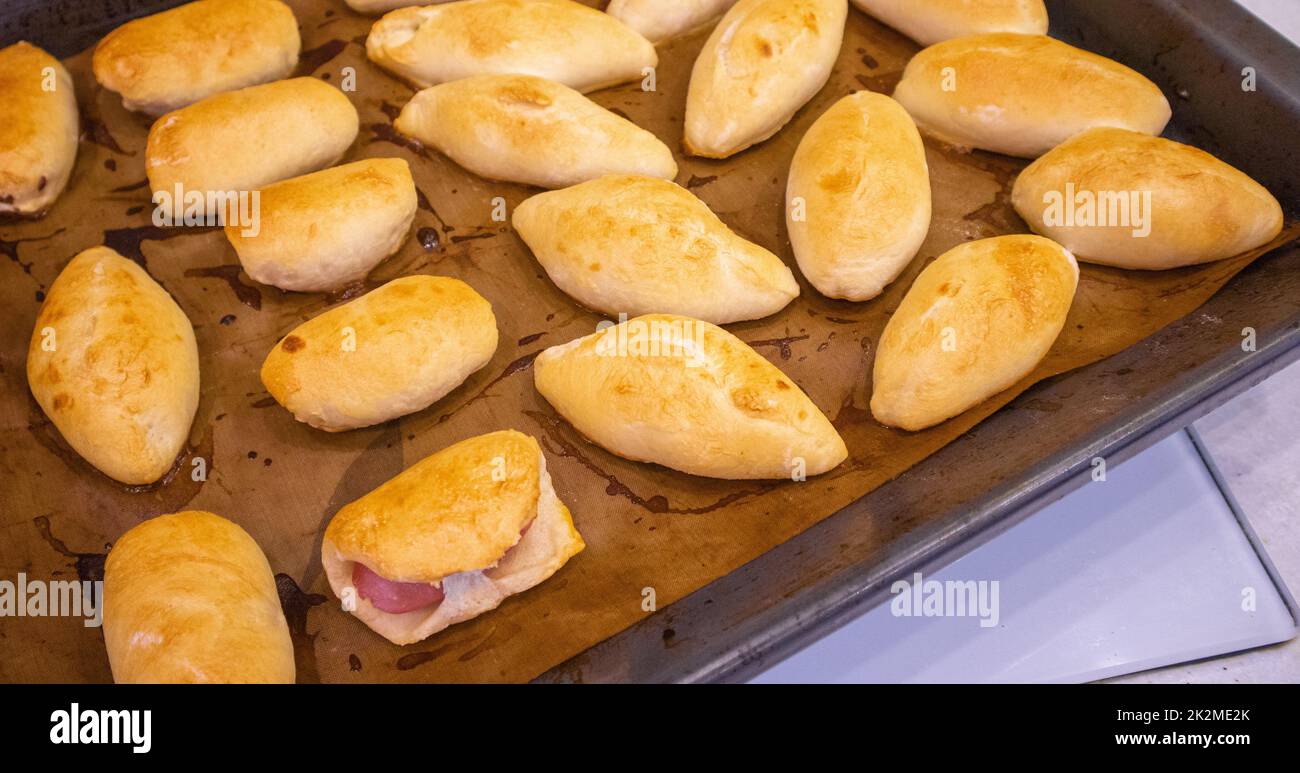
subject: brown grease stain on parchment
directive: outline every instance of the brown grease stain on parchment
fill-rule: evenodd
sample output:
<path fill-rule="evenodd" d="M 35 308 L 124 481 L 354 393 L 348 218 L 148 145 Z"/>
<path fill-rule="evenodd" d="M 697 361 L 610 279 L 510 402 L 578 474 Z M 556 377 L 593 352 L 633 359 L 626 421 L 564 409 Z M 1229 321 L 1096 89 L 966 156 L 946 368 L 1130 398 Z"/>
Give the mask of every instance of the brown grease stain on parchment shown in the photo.
<path fill-rule="evenodd" d="M 821 298 L 801 279 L 802 297 L 771 319 L 728 326 L 804 388 L 844 435 L 852 458 L 837 470 L 801 483 L 709 480 L 619 459 L 583 440 L 532 389 L 531 358 L 542 348 L 593 332 L 599 319 L 557 291 L 507 224 L 492 222 L 493 197 L 503 196 L 511 209 L 537 189 L 482 180 L 391 129 L 392 117 L 414 92 L 366 61 L 362 44 L 371 21 L 343 9 L 337 0 L 288 0 L 301 22 L 306 71 L 337 85 L 345 66 L 355 67 L 361 132 L 343 162 L 388 155 L 409 160 L 422 198 L 410 240 L 351 294 L 411 272 L 455 276 L 492 301 L 502 341 L 492 361 L 434 407 L 384 426 L 334 435 L 308 428 L 269 400 L 257 374 L 267 352 L 290 328 L 350 296 L 286 293 L 249 280 L 219 229 L 155 229 L 142 165 L 149 119 L 127 112 L 91 79 L 85 52 L 69 62 L 88 127 L 69 187 L 43 219 L 0 222 L 0 468 L 0 575 L 69 573 L 69 558 L 42 535 L 54 532 L 69 545 L 102 547 L 147 517 L 184 508 L 212 510 L 242 525 L 259 541 L 287 594 L 301 681 L 512 681 L 529 679 L 643 618 L 641 589 L 653 586 L 660 608 L 741 565 L 886 482 L 956 438 L 1037 380 L 1103 359 L 1194 310 L 1255 256 L 1246 256 L 1196 268 L 1146 274 L 1085 265 L 1067 327 L 1044 363 L 1018 386 L 953 420 L 918 434 L 876 425 L 868 410 L 873 344 L 923 264 L 961 241 L 1026 230 L 1006 200 L 1009 186 L 1025 162 L 984 153 L 963 154 L 926 141 L 934 194 L 933 227 L 916 261 L 881 297 L 863 305 Z M 408 648 L 393 646 L 342 611 L 319 570 L 319 535 L 334 512 L 415 461 L 465 437 L 510 426 L 540 438 L 558 492 L 572 511 L 589 547 L 549 581 L 479 618 Z M 74 253 L 107 240 L 126 251 L 170 291 L 195 326 L 201 357 L 202 398 L 188 453 L 206 458 L 207 481 L 192 481 L 188 456 L 171 481 L 149 491 L 130 493 L 77 458 L 33 403 L 24 375 L 27 343 L 43 293 Z M 784 189 L 789 161 L 803 132 L 832 102 L 857 89 L 890 90 L 916 46 L 852 10 L 841 55 L 829 84 L 776 137 L 726 162 L 681 157 L 682 115 L 690 69 L 708 31 L 661 46 L 655 93 L 633 84 L 595 92 L 592 98 L 655 133 L 678 154 L 680 182 L 709 204 L 733 229 L 793 263 L 784 227 Z M 7 621 L 0 643 L 0 678 L 16 681 L 110 680 L 100 635 L 74 620 Z"/>

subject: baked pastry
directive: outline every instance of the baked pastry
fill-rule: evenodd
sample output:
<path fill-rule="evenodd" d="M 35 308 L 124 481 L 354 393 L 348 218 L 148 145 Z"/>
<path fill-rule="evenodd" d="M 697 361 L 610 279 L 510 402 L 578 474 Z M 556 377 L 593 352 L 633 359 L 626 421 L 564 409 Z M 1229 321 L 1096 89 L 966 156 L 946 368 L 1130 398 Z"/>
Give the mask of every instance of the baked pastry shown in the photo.
<path fill-rule="evenodd" d="M 61 63 L 41 49 L 25 41 L 0 49 L 0 104 L 4 105 L 5 116 L 0 121 L 0 213 L 36 214 L 45 211 L 65 188 L 74 166 L 80 129 L 78 109 L 71 77 Z"/>
<path fill-rule="evenodd" d="M 1041 157 L 1022 172 L 1013 187 L 1012 204 L 1033 230 L 1062 244 L 1081 260 L 1132 269 L 1165 269 L 1214 261 L 1248 252 L 1273 240 L 1283 228 L 1283 213 L 1277 198 L 1247 175 L 1198 148 L 1122 129 L 1099 128 L 1079 134 Z"/>
<path fill-rule="evenodd" d="M 829 420 L 797 385 L 740 339 L 710 323 L 674 315 L 645 315 L 543 351 L 534 361 L 535 386 L 545 399 L 583 435 L 610 452 L 635 461 L 651 462 L 692 474 L 725 479 L 774 479 L 821 474 L 847 459 L 847 448 Z"/>
<path fill-rule="evenodd" d="M 662 312 L 690 316 L 718 324 L 761 318 L 779 311 L 799 294 L 798 284 L 785 264 L 771 252 L 734 234 L 710 209 L 690 192 L 670 181 L 641 176 L 608 176 L 561 190 L 539 194 L 520 203 L 513 215 L 513 225 L 556 285 L 583 305 L 612 315 Z"/>
<path fill-rule="evenodd" d="M 491 304 L 465 283 L 453 278 L 419 275 L 398 278 L 355 300 L 328 311 L 296 327 L 273 348 L 262 365 L 261 378 L 271 395 L 300 421 L 330 432 L 370 426 L 425 409 L 457 387 L 492 358 L 499 339 Z"/>
<path fill-rule="evenodd" d="M 376 21 L 365 43 L 368 58 L 420 88 L 482 74 L 526 74 L 553 80 L 584 92 L 641 79 L 659 63 L 653 44 L 613 17 L 570 0 L 463 0 L 454 3 L 398 9 Z"/>
<path fill-rule="evenodd" d="M 1063 327 L 1077 288 L 1078 268 L 1073 256 L 1058 244 L 1039 236 L 1011 235 L 963 243 L 943 254 L 922 271 L 887 324 L 878 344 L 873 373 L 873 394 L 869 408 L 882 424 L 915 431 L 938 424 L 1006 390 L 1028 375 L 1047 353 Z"/>
<path fill-rule="evenodd" d="M 1156 85 L 1138 73 L 1114 61 L 1045 36 L 997 32 L 947 41 L 922 50 L 910 60 L 893 95 L 910 113 L 920 128 L 940 140 L 961 147 L 976 148 L 1033 159 L 1081 131 L 1098 126 L 1114 126 L 1153 135 L 1162 133 L 1171 116 L 1169 103 Z"/>
<path fill-rule="evenodd" d="M 899 104 L 885 95 L 862 90 L 839 100 L 816 121 L 802 138 L 791 163 L 786 196 L 787 230 L 796 259 L 806 279 L 825 296 L 863 302 L 877 296 L 911 262 L 927 236 L 931 218 L 931 192 L 924 146 L 912 119 Z"/>
<path fill-rule="evenodd" d="M 218 94 L 159 118 L 148 133 L 145 170 L 158 208 L 177 221 L 190 212 L 186 199 L 197 194 L 205 214 L 224 213 L 226 204 L 221 194 L 251 191 L 282 180 L 332 165 L 342 157 L 359 132 L 358 114 L 347 97 L 335 87 L 309 76 L 285 80 Z"/>
<path fill-rule="evenodd" d="M 407 161 L 396 158 L 371 158 L 275 183 L 259 191 L 259 214 L 254 224 L 226 223 L 225 232 L 247 274 L 254 280 L 290 291 L 314 292 L 334 290 L 361 280 L 378 264 L 399 250 L 407 238 L 417 207 L 417 192 Z"/>
<path fill-rule="evenodd" d="M 172 469 L 188 437 L 199 399 L 199 359 L 191 323 L 169 294 L 135 263 L 104 247 L 93 247 L 75 256 L 55 279 L 38 313 L 28 352 L 27 377 L 33 396 L 73 450 L 107 475 L 125 484 L 138 485 L 156 482 Z"/>
<path fill-rule="evenodd" d="M 827 83 L 841 46 L 847 14 L 847 0 L 741 0 L 728 11 L 708 39 L 693 67 L 686 104 L 684 146 L 688 154 L 713 158 L 726 158 L 767 139 L 777 132 Z"/>
<path fill-rule="evenodd" d="M 423 459 L 372 492 L 340 509 L 328 525 L 321 546 L 322 563 L 332 590 L 363 623 L 396 645 L 411 644 L 497 607 L 506 597 L 526 591 L 547 579 L 585 547 L 568 509 L 556 494 L 541 450 L 535 438 L 509 429 L 469 438 Z"/>
<path fill-rule="evenodd" d="M 106 35 L 96 47 L 92 59 L 94 76 L 102 87 L 121 94 L 125 108 L 155 116 L 189 105 L 214 94 L 281 79 L 290 74 L 299 59 L 300 41 L 297 21 L 290 7 L 279 0 L 196 0 L 169 10 L 129 21 Z"/>
<path fill-rule="evenodd" d="M 106 648 L 115 683 L 294 683 L 295 677 L 294 650 L 272 572 L 264 554 L 252 537 L 237 524 L 209 512 L 190 511 L 154 517 L 130 529 L 113 546 L 105 562 L 103 630 Z"/>
<path fill-rule="evenodd" d="M 653 43 L 659 43 L 699 28 L 716 19 L 732 6 L 738 0 L 611 0 L 605 12 L 623 22 Z"/>
<path fill-rule="evenodd" d="M 1049 26 L 1048 14 L 1043 0 L 851 0 L 856 7 L 925 46 L 960 37 L 997 32 L 1010 32 L 1026 34 L 1046 34 Z"/>
<path fill-rule="evenodd" d="M 564 187 L 609 174 L 639 174 L 672 179 L 678 171 L 671 150 L 654 135 L 557 82 L 526 75 L 480 75 L 425 89 L 416 94 L 396 118 L 395 127 L 404 134 L 434 147 L 471 172 L 487 178 L 553 188 Z"/>

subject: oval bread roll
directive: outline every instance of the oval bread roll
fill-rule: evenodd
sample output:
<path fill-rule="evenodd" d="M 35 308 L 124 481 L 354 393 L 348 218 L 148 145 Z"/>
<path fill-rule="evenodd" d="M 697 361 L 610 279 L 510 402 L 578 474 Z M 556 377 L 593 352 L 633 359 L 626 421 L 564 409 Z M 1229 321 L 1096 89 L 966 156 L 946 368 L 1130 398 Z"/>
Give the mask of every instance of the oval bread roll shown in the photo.
<path fill-rule="evenodd" d="M 800 290 L 791 272 L 777 256 L 735 234 L 692 193 L 670 181 L 638 176 L 609 176 L 562 190 L 540 194 L 524 201 L 514 210 L 513 225 L 558 287 L 587 307 L 613 315 L 624 313 L 632 316 L 660 312 L 685 315 L 721 324 L 773 315 L 797 296 Z"/>
<path fill-rule="evenodd" d="M 873 374 L 872 413 L 880 423 L 913 431 L 932 426 L 959 414 L 1010 387 L 1032 371 L 1045 356 L 1064 325 L 1077 286 L 1078 270 L 1074 257 L 1060 245 L 1038 236 L 1014 235 L 967 242 L 944 253 L 922 271 L 888 323 L 879 341 Z"/>
<path fill-rule="evenodd" d="M 1165 269 L 1208 262 L 1238 255 L 1266 244 L 1279 234 L 1284 224 L 1281 206 L 1269 191 L 1242 172 L 1199 149 L 1173 141 L 1121 129 L 1099 128 L 1079 134 L 1036 160 L 1019 175 L 1012 192 L 1012 204 L 1033 230 L 1062 244 L 1081 260 L 1132 269 Z"/>
<path fill-rule="evenodd" d="M 429 407 L 490 361 L 499 340 L 491 304 L 465 283 L 452 278 L 419 275 L 396 279 L 353 301 L 326 312 L 298 326 L 272 349 L 261 368 L 261 379 L 273 397 L 302 423 L 333 432 L 375 425 Z"/>
<path fill-rule="evenodd" d="M 846 446 L 828 419 L 796 384 L 741 340 L 715 325 L 675 315 L 646 315 L 543 351 L 534 362 L 535 385 L 544 398 L 583 435 L 612 453 L 636 461 L 651 462 L 692 474 L 725 479 L 786 479 L 801 470 L 812 476 L 831 470 L 847 458 Z"/>
<path fill-rule="evenodd" d="M 255 227 L 227 223 L 224 230 L 248 275 L 257 281 L 291 291 L 316 292 L 333 290 L 363 279 L 371 269 L 399 250 L 407 237 L 417 206 L 416 188 L 407 161 L 396 158 L 372 158 L 332 168 L 273 184 L 259 191 L 259 213 Z"/>
<path fill-rule="evenodd" d="M 209 512 L 190 511 L 151 518 L 128 531 L 113 546 L 105 563 L 103 637 L 116 684 L 163 683 L 294 683 L 295 677 L 294 650 L 271 569 L 258 544 L 237 524 Z"/>
<path fill-rule="evenodd" d="M 403 109 L 395 123 L 398 130 L 438 149 L 464 168 L 483 177 L 550 188 L 565 187 L 609 174 L 639 174 L 672 179 L 678 171 L 671 150 L 654 135 L 600 106 L 574 90 L 554 81 L 523 75 L 481 75 L 421 90 Z"/>
<path fill-rule="evenodd" d="M 441 5 L 404 8 L 385 15 L 374 24 L 366 42 L 368 58 L 420 88 L 483 74 L 526 74 L 553 80 L 584 92 L 640 79 L 659 62 L 653 44 L 613 17 L 570 0 L 463 0 Z"/>
<path fill-rule="evenodd" d="M 74 165 L 80 131 L 79 114 L 71 77 L 60 62 L 41 49 L 25 41 L 0 49 L 0 104 L 4 105 L 4 115 L 0 122 L 0 213 L 37 214 L 48 208 L 66 187 Z"/>
<path fill-rule="evenodd" d="M 32 395 L 75 452 L 109 476 L 128 485 L 152 484 L 171 470 L 187 440 L 199 399 L 199 364 L 197 347 L 190 321 L 167 292 L 138 265 L 105 247 L 95 247 L 78 254 L 60 273 L 47 294 L 36 321 L 28 351 L 27 376 Z"/>
<path fill-rule="evenodd" d="M 738 0 L 611 0 L 606 11 L 652 42 L 659 43 L 699 28 L 716 19 L 733 5 Z"/>
<path fill-rule="evenodd" d="M 927 236 L 931 218 L 931 194 L 925 150 L 916 127 L 905 110 L 887 96 L 863 90 L 840 100 L 816 121 L 802 139 L 793 158 L 787 188 L 786 226 L 800 270 L 821 294 L 861 302 L 876 297 L 911 262 Z"/>
<path fill-rule="evenodd" d="M 105 88 L 121 94 L 125 108 L 154 116 L 183 107 L 212 95 L 284 78 L 295 68 L 300 50 L 299 26 L 291 9 L 279 0 L 197 0 L 166 11 L 127 22 L 103 37 L 93 53 L 93 69 L 96 80 Z"/>
<path fill-rule="evenodd" d="M 359 128 L 358 113 L 341 90 L 312 77 L 301 77 L 218 94 L 159 118 L 149 132 L 146 149 L 146 171 L 156 204 L 179 219 L 186 210 L 184 196 L 196 192 L 203 195 L 207 215 L 222 211 L 221 202 L 213 203 L 212 193 L 252 191 L 272 183 L 326 167 L 338 162 L 356 137 Z"/>
<path fill-rule="evenodd" d="M 375 631 L 397 645 L 410 644 L 497 607 L 507 597 L 527 590 L 546 580 L 585 547 L 568 509 L 556 494 L 540 446 L 533 437 L 509 429 L 473 437 L 438 451 L 339 511 L 329 523 L 322 542 L 322 563 L 334 593 L 343 599 L 349 590 L 355 600 L 354 614 Z M 380 585 L 437 585 L 436 601 L 399 613 L 378 608 L 354 582 L 358 562 L 380 578 Z"/>
<path fill-rule="evenodd" d="M 1045 36 L 998 33 L 950 40 L 922 50 L 908 64 L 893 96 L 908 110 L 920 128 L 944 142 L 963 147 L 983 149 L 1020 157 L 1035 158 L 1083 130 L 1100 126 L 1118 127 L 1153 135 L 1162 133 L 1171 116 L 1170 105 L 1158 87 L 1140 74 L 1116 62 Z"/>
<path fill-rule="evenodd" d="M 1042 35 L 1047 33 L 1049 25 L 1048 14 L 1043 0 L 851 0 L 856 7 L 925 46 L 960 37 L 997 32 L 1007 32 Z"/>
<path fill-rule="evenodd" d="M 841 46 L 847 14 L 847 0 L 741 0 L 728 11 L 710 36 L 693 67 L 686 104 L 684 145 L 688 154 L 713 158 L 726 158 L 776 134 L 827 82 Z"/>

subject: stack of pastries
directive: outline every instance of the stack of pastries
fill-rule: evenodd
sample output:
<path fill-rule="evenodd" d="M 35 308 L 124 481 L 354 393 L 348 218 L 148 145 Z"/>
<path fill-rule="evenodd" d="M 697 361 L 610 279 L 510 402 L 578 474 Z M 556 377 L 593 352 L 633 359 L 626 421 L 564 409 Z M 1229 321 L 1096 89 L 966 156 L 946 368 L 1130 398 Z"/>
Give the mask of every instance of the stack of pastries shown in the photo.
<path fill-rule="evenodd" d="M 852 5 L 926 46 L 910 61 L 892 96 L 860 90 L 833 103 L 798 140 L 788 175 L 784 218 L 794 264 L 734 232 L 677 179 L 675 152 L 660 138 L 589 99 L 589 92 L 628 82 L 652 89 L 658 43 L 713 25 L 690 75 L 679 146 L 686 155 L 726 159 L 777 136 L 825 85 L 840 54 L 850 0 L 612 0 L 605 13 L 570 0 L 461 0 L 411 7 L 398 0 L 346 0 L 355 12 L 377 14 L 364 48 L 372 63 L 417 89 L 395 119 L 396 129 L 480 177 L 544 188 L 517 206 L 510 221 L 549 279 L 576 303 L 619 321 L 540 353 L 532 365 L 535 389 L 580 435 L 615 455 L 703 477 L 800 480 L 834 470 L 853 454 L 824 412 L 792 379 L 721 325 L 777 315 L 802 292 L 795 268 L 817 294 L 869 303 L 916 262 L 931 226 L 932 194 L 924 140 L 1034 160 L 1015 182 L 1011 202 L 1032 231 L 963 243 L 925 264 L 876 343 L 870 410 L 882 425 L 919 432 L 960 414 L 1024 380 L 1051 349 L 1071 309 L 1082 261 L 1137 270 L 1161 270 L 1218 260 L 1259 248 L 1279 234 L 1284 216 L 1276 199 L 1250 177 L 1200 150 L 1161 138 L 1172 109 L 1157 85 L 1123 65 L 1050 38 L 1042 0 L 853 0 Z M 280 0 L 199 0 L 127 23 L 104 38 L 92 56 L 95 80 L 152 122 L 143 163 L 156 204 L 180 220 L 188 192 L 257 192 L 261 224 L 251 231 L 220 199 L 203 198 L 199 213 L 216 217 L 249 278 L 290 292 L 323 293 L 355 285 L 407 242 L 418 203 L 410 165 L 399 157 L 345 160 L 360 128 L 353 96 L 315 77 L 292 77 L 301 44 L 293 11 Z M 485 612 L 551 577 L 585 546 L 534 438 L 506 427 L 487 427 L 484 434 L 448 445 L 337 512 L 325 532 L 320 557 L 327 580 L 348 611 L 390 642 L 408 645 Z M 200 356 L 189 319 L 145 269 L 104 246 L 86 245 L 51 286 L 33 329 L 26 370 L 32 394 L 71 447 L 108 477 L 133 486 L 163 480 L 184 449 L 199 400 Z M 156 517 L 120 537 L 106 564 L 105 640 L 116 681 L 293 681 L 293 653 L 266 558 L 243 528 L 210 512 L 186 512 Z M 326 433 L 378 425 L 430 408 L 491 360 L 499 343 L 492 303 L 457 278 L 415 275 L 396 279 L 288 329 L 266 354 L 260 375 L 268 391 L 295 419 Z M 77 148 L 78 107 L 71 79 L 58 61 L 28 43 L 0 50 L 0 100 L 18 109 L 0 127 L 0 211 L 39 217 L 69 184 Z M 1061 221 L 1046 206 L 1067 188 L 1151 193 L 1148 232 Z M 230 576 L 222 583 L 199 577 L 215 562 Z"/>

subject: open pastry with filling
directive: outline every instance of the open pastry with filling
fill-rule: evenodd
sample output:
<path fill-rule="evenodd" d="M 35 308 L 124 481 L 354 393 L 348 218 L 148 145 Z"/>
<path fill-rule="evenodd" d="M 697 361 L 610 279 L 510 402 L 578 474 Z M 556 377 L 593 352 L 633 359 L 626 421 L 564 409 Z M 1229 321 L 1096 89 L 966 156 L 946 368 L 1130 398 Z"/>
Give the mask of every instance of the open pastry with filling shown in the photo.
<path fill-rule="evenodd" d="M 322 563 L 332 589 L 356 617 L 393 644 L 410 644 L 496 608 L 506 597 L 523 592 L 546 580 L 585 547 L 568 509 L 556 494 L 540 447 L 534 438 L 511 429 L 469 438 L 428 456 L 370 493 L 339 510 L 328 525 L 322 543 Z"/>

